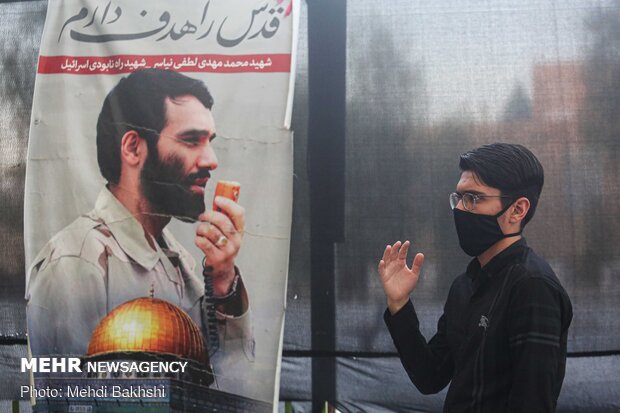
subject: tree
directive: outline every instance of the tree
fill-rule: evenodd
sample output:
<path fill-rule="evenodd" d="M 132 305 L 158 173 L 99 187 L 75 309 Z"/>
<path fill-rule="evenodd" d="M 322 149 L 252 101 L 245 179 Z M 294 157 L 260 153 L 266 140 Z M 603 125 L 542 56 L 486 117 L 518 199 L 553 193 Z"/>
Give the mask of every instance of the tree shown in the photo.
<path fill-rule="evenodd" d="M 504 121 L 512 121 L 525 120 L 531 118 L 532 109 L 531 100 L 527 94 L 522 84 L 518 82 L 513 89 L 504 111 Z"/>

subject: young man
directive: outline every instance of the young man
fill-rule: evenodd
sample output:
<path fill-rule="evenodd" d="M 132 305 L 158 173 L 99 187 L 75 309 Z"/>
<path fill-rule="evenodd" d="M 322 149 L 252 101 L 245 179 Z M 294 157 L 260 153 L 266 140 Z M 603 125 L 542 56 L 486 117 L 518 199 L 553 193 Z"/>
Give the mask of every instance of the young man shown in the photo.
<path fill-rule="evenodd" d="M 414 385 L 424 394 L 437 393 L 451 382 L 444 406 L 444 412 L 551 412 L 555 410 L 565 371 L 568 328 L 572 318 L 572 308 L 569 298 L 549 265 L 527 245 L 521 233 L 534 214 L 544 182 L 543 168 L 536 157 L 522 145 L 494 144 L 482 146 L 460 156 L 461 177 L 450 199 L 460 246 L 469 255 L 475 257 L 464 272 L 452 284 L 435 336 L 428 343 L 420 332 L 418 318 L 409 296 L 416 286 L 425 257 L 418 252 L 410 269 L 406 263 L 409 241 L 386 246 L 378 271 L 389 303 L 384 318 L 406 371 Z"/>
<path fill-rule="evenodd" d="M 218 381 L 221 389 L 229 377 L 234 391 L 235 381 L 241 386 L 240 380 L 229 370 L 243 371 L 244 362 L 253 360 L 254 343 L 251 330 L 248 298 L 235 261 L 242 242 L 245 220 L 245 210 L 233 201 L 220 197 L 214 200 L 223 212 L 205 211 L 204 188 L 219 163 L 211 144 L 217 133 L 211 111 L 213 99 L 202 82 L 171 71 L 149 69 L 135 72 L 120 80 L 104 101 L 97 124 L 97 154 L 100 170 L 107 183 L 100 193 L 92 211 L 78 218 L 49 241 L 32 263 L 27 291 L 27 310 L 29 341 L 33 355 L 85 355 L 93 331 L 101 319 L 116 307 L 130 300 L 149 295 L 172 302 L 187 312 L 205 332 L 216 377 L 224 368 L 227 374 Z M 165 228 L 172 216 L 187 221 L 197 221 L 195 242 L 204 254 L 203 266 L 195 273 L 196 262 Z M 213 290 L 209 298 L 205 292 L 205 281 L 209 281 Z"/>

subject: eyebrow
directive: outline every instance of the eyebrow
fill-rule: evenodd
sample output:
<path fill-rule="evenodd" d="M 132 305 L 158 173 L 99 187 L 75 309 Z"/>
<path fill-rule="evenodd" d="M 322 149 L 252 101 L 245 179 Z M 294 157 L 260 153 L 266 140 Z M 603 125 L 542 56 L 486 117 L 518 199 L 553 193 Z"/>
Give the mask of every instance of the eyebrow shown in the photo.
<path fill-rule="evenodd" d="M 206 136 L 210 139 L 208 140 L 211 141 L 216 138 L 216 133 L 206 130 L 195 129 L 191 129 L 181 132 L 178 136 L 181 138 L 193 138 L 202 136 Z"/>
<path fill-rule="evenodd" d="M 460 195 L 461 195 L 465 193 L 469 193 L 473 195 L 487 195 L 484 193 L 479 191 L 473 190 L 466 190 L 464 191 L 455 191 Z"/>

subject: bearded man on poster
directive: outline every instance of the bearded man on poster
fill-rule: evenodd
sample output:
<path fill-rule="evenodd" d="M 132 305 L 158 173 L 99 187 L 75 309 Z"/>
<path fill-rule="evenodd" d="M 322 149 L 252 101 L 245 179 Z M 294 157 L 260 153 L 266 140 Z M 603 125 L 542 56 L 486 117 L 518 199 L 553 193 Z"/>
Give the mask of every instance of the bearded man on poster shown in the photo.
<path fill-rule="evenodd" d="M 533 217 L 544 182 L 543 168 L 531 151 L 521 145 L 491 144 L 464 153 L 460 159 L 461 177 L 450 200 L 460 245 L 465 253 L 473 257 L 465 272 L 456 278 L 451 287 L 434 337 L 428 343 L 419 330 L 419 321 L 410 297 L 417 285 L 424 258 L 420 252 L 415 256 L 411 269 L 405 264 L 410 241 L 387 246 L 378 267 L 388 305 L 384 318 L 409 378 L 423 395 L 437 393 L 450 384 L 444 406 L 444 412 L 551 412 L 555 410 L 565 372 L 568 328 L 572 319 L 572 308 L 570 300 L 550 266 L 529 247 L 521 234 L 525 225 Z"/>
<path fill-rule="evenodd" d="M 122 79 L 106 97 L 97 122 L 97 157 L 100 170 L 107 183 L 100 193 L 93 209 L 56 234 L 44 247 L 31 264 L 26 295 L 29 341 L 33 355 L 84 355 L 93 331 L 101 319 L 116 307 L 130 300 L 150 295 L 171 302 L 186 311 L 203 330 L 217 377 L 218 367 L 240 365 L 254 359 L 254 345 L 248 296 L 235 261 L 242 244 L 245 221 L 245 209 L 229 199 L 217 197 L 214 202 L 221 211 L 205 211 L 204 189 L 218 163 L 212 144 L 216 132 L 212 112 L 213 98 L 202 82 L 172 71 L 147 69 L 137 71 Z M 187 250 L 175 240 L 166 227 L 172 217 L 187 221 L 197 221 L 195 243 L 204 254 L 202 277 L 195 274 L 196 264 Z M 205 280 L 212 291 L 205 294 Z M 208 332 L 209 324 L 218 326 Z"/>

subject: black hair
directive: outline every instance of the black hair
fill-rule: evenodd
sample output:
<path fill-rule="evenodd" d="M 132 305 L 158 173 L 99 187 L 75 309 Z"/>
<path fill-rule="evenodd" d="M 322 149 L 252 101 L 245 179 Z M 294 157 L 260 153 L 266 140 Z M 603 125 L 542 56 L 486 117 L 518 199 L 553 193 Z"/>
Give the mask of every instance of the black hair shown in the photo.
<path fill-rule="evenodd" d="M 102 176 L 110 183 L 118 183 L 121 171 L 120 148 L 123 135 L 129 131 L 135 130 L 142 138 L 146 139 L 149 149 L 155 147 L 161 131 L 166 126 L 166 111 L 165 100 L 187 95 L 195 96 L 209 111 L 213 105 L 213 99 L 203 82 L 173 71 L 157 69 L 144 69 L 132 73 L 128 76 L 121 79 L 117 85 L 110 91 L 104 100 L 97 124 L 97 159 Z"/>
<path fill-rule="evenodd" d="M 521 224 L 522 229 L 530 221 L 535 212 L 544 182 L 544 169 L 534 154 L 524 146 L 516 144 L 496 143 L 482 146 L 462 154 L 460 158 L 459 166 L 462 171 L 470 171 L 486 185 L 499 189 L 502 194 L 511 198 L 501 198 L 504 209 L 520 197 L 526 197 L 530 202 L 530 208 Z"/>

